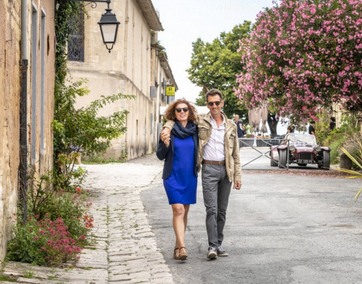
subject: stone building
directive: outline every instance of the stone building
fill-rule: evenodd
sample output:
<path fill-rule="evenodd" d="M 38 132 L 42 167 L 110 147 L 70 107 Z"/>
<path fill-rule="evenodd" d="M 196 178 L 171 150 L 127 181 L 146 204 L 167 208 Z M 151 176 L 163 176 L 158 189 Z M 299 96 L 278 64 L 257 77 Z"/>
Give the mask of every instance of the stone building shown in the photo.
<path fill-rule="evenodd" d="M 30 168 L 34 168 L 38 172 L 45 172 L 52 166 L 52 138 L 51 123 L 53 116 L 54 78 L 55 41 L 54 22 L 54 0 L 34 0 L 30 1 L 24 0 L 0 0 L 0 104 L 1 108 L 0 115 L 0 135 L 1 139 L 0 152 L 0 262 L 4 259 L 7 241 L 10 239 L 12 230 L 17 221 L 18 205 L 22 199 L 21 192 L 26 192 L 28 184 L 27 175 Z"/>
<path fill-rule="evenodd" d="M 173 85 L 177 91 L 177 86 L 167 59 L 167 54 L 157 38 L 158 32 L 164 30 L 151 0 L 125 0 L 123 1 L 112 1 L 110 7 L 120 23 L 117 35 L 117 40 L 110 53 L 103 44 L 98 22 L 107 7 L 106 3 L 99 3 L 95 8 L 87 4 L 85 15 L 80 15 L 78 21 L 72 24 L 74 32 L 70 41 L 68 53 L 69 61 L 68 65 L 72 80 L 86 79 L 90 95 L 78 99 L 77 103 L 79 107 L 85 106 L 102 95 L 106 96 L 119 93 L 135 96 L 134 100 L 122 100 L 106 107 L 101 111 L 100 115 L 106 115 L 115 111 L 128 110 L 127 123 L 127 131 L 125 135 L 113 141 L 111 148 L 105 154 L 106 158 L 117 160 L 132 159 L 154 151 L 157 143 L 160 114 L 160 106 L 164 105 L 174 98 L 165 96 L 166 86 Z"/>

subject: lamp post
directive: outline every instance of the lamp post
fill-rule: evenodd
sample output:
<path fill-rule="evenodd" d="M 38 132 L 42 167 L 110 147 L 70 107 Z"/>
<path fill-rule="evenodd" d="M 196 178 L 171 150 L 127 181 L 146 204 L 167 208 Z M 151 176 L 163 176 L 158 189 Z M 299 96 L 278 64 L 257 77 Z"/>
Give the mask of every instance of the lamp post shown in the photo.
<path fill-rule="evenodd" d="M 109 52 L 110 53 L 116 41 L 117 37 L 118 27 L 120 23 L 117 19 L 115 14 L 113 13 L 111 8 L 110 10 L 110 6 L 111 0 L 75 0 L 73 1 L 82 2 L 90 2 L 93 4 L 93 8 L 97 6 L 97 2 L 103 3 L 107 3 L 107 6 L 106 11 L 102 16 L 99 22 L 98 23 L 100 27 L 103 42 L 106 46 L 106 47 Z"/>

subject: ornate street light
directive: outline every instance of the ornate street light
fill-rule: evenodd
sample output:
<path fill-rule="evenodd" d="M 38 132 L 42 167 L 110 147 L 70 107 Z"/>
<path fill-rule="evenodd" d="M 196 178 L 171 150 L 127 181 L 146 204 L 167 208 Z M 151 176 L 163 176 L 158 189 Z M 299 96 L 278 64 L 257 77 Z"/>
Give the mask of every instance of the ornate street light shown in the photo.
<path fill-rule="evenodd" d="M 101 14 L 103 15 L 98 23 L 99 24 L 102 36 L 103 42 L 110 53 L 116 41 L 118 29 L 118 27 L 120 23 L 117 19 L 115 14 L 113 14 L 109 8 L 109 4 L 108 2 L 108 7 L 105 14 Z"/>
<path fill-rule="evenodd" d="M 110 53 L 117 39 L 118 27 L 120 23 L 117 19 L 115 14 L 113 13 L 111 8 L 110 10 L 110 6 L 111 0 L 75 0 L 73 1 L 84 2 L 91 2 L 92 4 L 92 8 L 95 8 L 97 6 L 97 2 L 103 3 L 107 3 L 107 6 L 106 13 L 102 14 L 102 16 L 99 22 L 98 23 L 100 27 L 103 42 L 106 46 L 106 47 L 109 52 Z"/>

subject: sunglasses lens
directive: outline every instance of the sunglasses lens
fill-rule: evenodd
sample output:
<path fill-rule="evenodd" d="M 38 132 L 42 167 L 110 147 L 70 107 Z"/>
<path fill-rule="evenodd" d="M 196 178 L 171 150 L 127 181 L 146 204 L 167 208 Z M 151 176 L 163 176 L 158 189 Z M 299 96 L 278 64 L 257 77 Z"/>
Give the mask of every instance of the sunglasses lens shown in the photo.
<path fill-rule="evenodd" d="M 188 113 L 188 108 L 176 108 L 176 111 L 179 113 L 182 111 L 186 113 L 187 111 Z"/>
<path fill-rule="evenodd" d="M 210 106 L 213 106 L 215 104 L 217 106 L 219 106 L 221 102 L 219 101 L 215 101 L 217 102 L 208 102 L 209 107 Z"/>

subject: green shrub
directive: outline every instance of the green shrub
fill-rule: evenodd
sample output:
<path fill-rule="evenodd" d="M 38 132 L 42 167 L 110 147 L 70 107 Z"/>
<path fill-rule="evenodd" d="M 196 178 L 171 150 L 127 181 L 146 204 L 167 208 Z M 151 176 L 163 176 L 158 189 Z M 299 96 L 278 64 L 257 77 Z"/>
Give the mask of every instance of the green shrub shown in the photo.
<path fill-rule="evenodd" d="M 337 164 L 341 162 L 346 156 L 340 150 L 342 146 L 346 146 L 346 142 L 348 144 L 347 148 L 350 149 L 352 143 L 347 141 L 353 139 L 353 136 L 358 135 L 359 131 L 358 119 L 356 114 L 351 113 L 343 115 L 342 120 L 339 126 L 333 130 L 329 130 L 329 116 L 324 113 L 318 116 L 319 120 L 316 124 L 316 133 L 317 139 L 322 145 L 331 147 L 331 154 L 330 156 L 332 164 Z"/>
<path fill-rule="evenodd" d="M 358 148 L 356 152 L 358 153 L 354 154 L 351 154 L 346 148 L 342 147 L 341 150 L 344 154 L 348 156 L 357 169 L 355 170 L 345 169 L 341 169 L 341 171 L 346 173 L 350 175 L 349 177 L 354 179 L 359 178 L 357 179 L 362 179 L 362 144 L 361 139 L 357 141 Z M 362 192 L 362 187 L 361 190 L 360 188 L 355 196 L 355 200 L 357 201 Z"/>
<path fill-rule="evenodd" d="M 39 265 L 46 265 L 45 253 L 41 248 L 46 240 L 38 238 L 40 229 L 39 222 L 33 217 L 28 219 L 27 223 L 25 224 L 18 223 L 15 230 L 15 236 L 8 244 L 7 258 L 8 260 L 32 263 Z"/>
<path fill-rule="evenodd" d="M 58 218 L 62 218 L 69 231 L 71 237 L 82 243 L 77 243 L 83 245 L 87 244 L 86 238 L 88 231 L 93 225 L 93 219 L 88 213 L 88 209 L 90 205 L 88 201 L 88 193 L 81 191 L 81 187 L 76 187 L 77 192 L 61 192 L 57 193 L 48 208 L 48 213 L 51 219 L 54 220 Z"/>
<path fill-rule="evenodd" d="M 332 141 L 331 144 L 329 144 L 330 149 L 331 147 L 330 158 L 332 164 L 338 164 L 340 159 L 340 154 L 339 150 L 344 141 L 345 138 L 343 137 L 338 137 L 338 139 L 330 140 Z"/>
<path fill-rule="evenodd" d="M 33 263 L 37 265 L 58 266 L 68 261 L 77 259 L 77 255 L 81 252 L 81 247 L 77 245 L 77 241 L 72 238 L 67 227 L 62 219 L 58 218 L 54 221 L 47 217 L 41 220 L 36 220 L 35 218 L 31 217 L 25 225 L 18 225 L 16 229 L 16 237 L 11 240 L 8 246 L 7 260 Z"/>
<path fill-rule="evenodd" d="M 39 265 L 54 266 L 58 266 L 67 261 L 77 259 L 77 255 L 84 246 L 90 243 L 88 234 L 93 225 L 93 218 L 88 212 L 90 204 L 88 191 L 82 190 L 80 185 L 67 190 L 55 188 L 52 176 L 42 175 L 37 182 L 34 173 L 31 177 L 32 185 L 28 191 L 29 219 L 24 225 L 20 221 L 15 230 L 15 235 L 8 245 L 8 253 L 7 257 L 9 260 L 33 263 Z M 83 176 L 82 174 L 74 180 L 76 185 Z"/>

